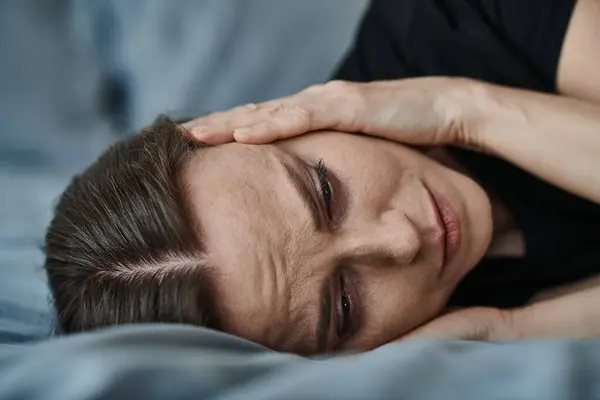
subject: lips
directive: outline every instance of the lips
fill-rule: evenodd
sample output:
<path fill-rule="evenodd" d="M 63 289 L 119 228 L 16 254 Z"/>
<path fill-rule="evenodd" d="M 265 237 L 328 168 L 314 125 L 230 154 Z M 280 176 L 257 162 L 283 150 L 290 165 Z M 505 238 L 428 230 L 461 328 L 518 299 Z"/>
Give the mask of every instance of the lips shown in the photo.
<path fill-rule="evenodd" d="M 461 238 L 461 233 L 460 220 L 458 214 L 447 199 L 433 190 L 426 186 L 426 188 L 430 195 L 436 216 L 437 222 L 443 233 L 443 240 L 441 240 L 442 251 L 443 257 L 442 266 L 451 263 L 460 248 Z"/>

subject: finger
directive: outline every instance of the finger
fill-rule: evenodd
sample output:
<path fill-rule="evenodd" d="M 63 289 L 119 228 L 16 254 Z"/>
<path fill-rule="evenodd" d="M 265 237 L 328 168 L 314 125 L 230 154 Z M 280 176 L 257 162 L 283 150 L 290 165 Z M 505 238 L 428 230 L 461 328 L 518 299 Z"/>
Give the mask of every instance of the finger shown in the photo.
<path fill-rule="evenodd" d="M 321 117 L 314 120 L 326 125 L 330 123 L 322 117 L 332 114 L 326 111 L 328 104 L 334 103 L 338 106 L 341 102 L 340 95 L 347 97 L 346 90 L 340 90 L 341 85 L 331 82 L 325 85 L 314 85 L 296 94 L 256 104 L 252 103 L 241 106 L 225 111 L 215 112 L 188 122 L 183 126 L 196 134 L 203 134 L 207 136 L 231 132 L 236 129 L 252 126 L 270 119 L 287 116 L 300 110 L 300 113 L 310 110 L 313 114 L 317 114 Z M 313 127 L 313 129 L 321 129 L 324 127 Z"/>
<path fill-rule="evenodd" d="M 270 101 L 256 105 L 247 105 L 225 112 L 216 113 L 208 117 L 204 122 L 209 122 L 209 125 L 193 126 L 190 133 L 196 138 L 203 141 L 214 144 L 219 144 L 229 142 L 234 140 L 234 130 L 239 129 L 248 128 L 265 123 L 270 121 L 274 122 L 273 126 L 297 126 L 301 121 L 299 107 L 293 105 L 293 97 Z M 262 142 L 259 138 L 257 142 Z"/>
<path fill-rule="evenodd" d="M 241 128 L 235 130 L 233 135 L 235 140 L 242 143 L 255 144 L 262 144 L 297 136 L 313 130 L 311 123 L 311 113 L 303 107 L 297 106 L 283 106 L 272 112 L 270 118 L 255 125 Z"/>
<path fill-rule="evenodd" d="M 190 128 L 184 127 L 186 130 L 188 135 L 192 138 L 208 144 L 217 145 L 231 142 L 234 140 L 233 136 L 233 132 L 227 132 L 220 130 L 212 130 L 203 126 L 195 128 Z"/>
<path fill-rule="evenodd" d="M 253 103 L 249 103 L 228 110 L 218 111 L 196 118 L 185 123 L 184 127 L 191 130 L 195 130 L 199 128 L 222 125 L 233 117 L 256 111 L 261 105 Z"/>
<path fill-rule="evenodd" d="M 357 117 L 361 108 L 360 92 L 354 85 L 338 82 L 331 82 L 324 85 L 314 85 L 295 95 L 255 105 L 251 104 L 239 107 L 229 111 L 216 113 L 190 122 L 186 126 L 197 139 L 215 144 L 223 143 L 235 140 L 240 142 L 257 144 L 270 142 L 295 136 L 316 130 L 320 130 L 328 128 L 352 132 L 357 131 Z"/>
<path fill-rule="evenodd" d="M 268 102 L 260 104 L 248 104 L 226 111 L 217 112 L 191 121 L 183 125 L 190 133 L 194 137 L 199 140 L 209 143 L 218 144 L 229 142 L 233 140 L 233 131 L 239 128 L 253 125 L 267 119 L 271 110 L 278 106 L 272 102 Z"/>

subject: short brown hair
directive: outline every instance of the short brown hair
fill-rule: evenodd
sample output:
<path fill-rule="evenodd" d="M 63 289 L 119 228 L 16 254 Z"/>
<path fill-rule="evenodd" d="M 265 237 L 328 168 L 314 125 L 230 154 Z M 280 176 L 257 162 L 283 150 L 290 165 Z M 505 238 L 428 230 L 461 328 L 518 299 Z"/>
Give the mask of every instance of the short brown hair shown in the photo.
<path fill-rule="evenodd" d="M 84 172 L 74 178 L 60 198 L 45 238 L 45 266 L 62 332 L 77 332 L 117 324 L 158 322 L 167 323 L 182 323 L 213 327 L 217 325 L 211 271 L 200 242 L 198 230 L 186 201 L 186 190 L 181 178 L 181 172 L 191 155 L 206 146 L 184 136 L 181 128 L 170 120 L 163 118 L 139 134 L 115 144 Z"/>

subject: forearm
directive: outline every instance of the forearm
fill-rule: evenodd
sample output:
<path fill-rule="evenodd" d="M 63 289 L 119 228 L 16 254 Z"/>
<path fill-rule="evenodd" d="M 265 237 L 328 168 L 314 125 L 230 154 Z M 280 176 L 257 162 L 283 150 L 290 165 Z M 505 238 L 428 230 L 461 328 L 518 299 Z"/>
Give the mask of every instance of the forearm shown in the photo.
<path fill-rule="evenodd" d="M 568 295 L 530 305 L 512 312 L 510 324 L 514 327 L 514 331 L 517 339 L 542 338 L 589 338 L 600 337 L 600 287 L 596 286 Z"/>
<path fill-rule="evenodd" d="M 467 117 L 473 122 L 467 125 L 466 142 L 506 160 L 555 185 L 592 201 L 600 203 L 600 105 L 559 96 L 544 94 L 480 83 L 471 83 L 468 92 L 472 109 Z"/>

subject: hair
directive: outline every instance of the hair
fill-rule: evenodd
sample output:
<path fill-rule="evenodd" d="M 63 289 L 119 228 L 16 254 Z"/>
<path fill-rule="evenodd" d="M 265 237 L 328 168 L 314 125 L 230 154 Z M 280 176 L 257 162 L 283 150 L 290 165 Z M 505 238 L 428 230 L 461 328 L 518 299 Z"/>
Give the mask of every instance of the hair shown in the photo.
<path fill-rule="evenodd" d="M 110 325 L 136 323 L 183 323 L 216 328 L 217 323 L 211 269 L 201 242 L 199 230 L 187 201 L 186 187 L 181 178 L 181 173 L 191 155 L 207 146 L 187 137 L 179 126 L 165 117 L 140 133 L 115 144 L 84 172 L 74 177 L 60 198 L 45 238 L 45 267 L 58 317 L 61 331 L 67 333 L 91 330 Z"/>

